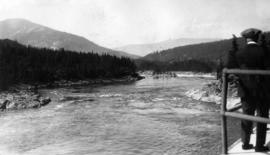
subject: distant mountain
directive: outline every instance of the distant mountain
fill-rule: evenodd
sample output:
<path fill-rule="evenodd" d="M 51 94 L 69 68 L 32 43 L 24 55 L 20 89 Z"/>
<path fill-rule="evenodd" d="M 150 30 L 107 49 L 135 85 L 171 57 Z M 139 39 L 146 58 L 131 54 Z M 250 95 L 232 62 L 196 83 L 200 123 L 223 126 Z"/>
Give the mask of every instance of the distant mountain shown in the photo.
<path fill-rule="evenodd" d="M 199 38 L 198 38 L 179 38 L 181 39 L 169 40 L 168 40 L 156 43 L 148 44 L 137 44 L 129 45 L 121 47 L 115 48 L 115 50 L 118 50 L 136 54 L 142 56 L 144 56 L 152 52 L 165 50 L 168 49 L 180 46 L 202 43 L 215 41 L 220 39 Z"/>
<path fill-rule="evenodd" d="M 0 22 L 0 39 L 8 39 L 15 40 L 25 45 L 30 45 L 36 47 L 44 47 L 54 49 L 58 49 L 63 48 L 67 50 L 82 52 L 92 52 L 101 54 L 106 53 L 111 55 L 122 56 L 133 58 L 138 58 L 138 56 L 119 51 L 114 50 L 103 47 L 96 44 L 90 41 L 83 37 L 68 33 L 55 30 L 48 27 L 37 24 L 24 19 L 8 19 Z"/>

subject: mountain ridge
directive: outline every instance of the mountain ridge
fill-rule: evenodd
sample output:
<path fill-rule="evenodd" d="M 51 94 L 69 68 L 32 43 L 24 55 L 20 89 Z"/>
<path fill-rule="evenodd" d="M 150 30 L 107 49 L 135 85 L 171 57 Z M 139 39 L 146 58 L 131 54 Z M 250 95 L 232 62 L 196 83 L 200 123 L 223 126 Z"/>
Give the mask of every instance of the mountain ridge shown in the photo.
<path fill-rule="evenodd" d="M 92 52 L 100 54 L 104 54 L 106 53 L 112 55 L 119 56 L 123 56 L 133 58 L 138 58 L 139 56 L 120 51 L 113 50 L 99 45 L 81 36 L 65 32 L 56 30 L 49 27 L 38 24 L 25 19 L 17 18 L 7 19 L 0 22 L 0 39 L 8 39 L 15 40 L 25 45 L 30 45 L 36 47 L 44 47 L 54 49 L 58 49 L 63 48 L 67 50 L 75 51 L 80 52 Z"/>
<path fill-rule="evenodd" d="M 216 41 L 222 39 L 214 38 L 179 38 L 177 39 L 171 39 L 159 42 L 146 44 L 132 44 L 115 48 L 113 49 L 118 50 L 125 51 L 131 53 L 135 53 L 141 56 L 147 56 L 145 55 L 152 53 L 150 52 L 162 51 L 168 49 L 174 48 L 176 47 L 188 45 L 202 43 Z"/>

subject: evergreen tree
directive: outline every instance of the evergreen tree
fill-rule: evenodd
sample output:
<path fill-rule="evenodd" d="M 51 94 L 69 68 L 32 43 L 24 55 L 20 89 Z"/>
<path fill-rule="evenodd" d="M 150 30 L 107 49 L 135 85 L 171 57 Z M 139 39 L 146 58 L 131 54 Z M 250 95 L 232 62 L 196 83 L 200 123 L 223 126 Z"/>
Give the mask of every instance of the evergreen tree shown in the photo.
<path fill-rule="evenodd" d="M 9 40 L 0 40 L 0 88 L 7 88 L 9 85 L 19 83 L 52 82 L 58 80 L 78 80 L 82 79 L 105 78 L 117 78 L 130 75 L 136 75 L 136 67 L 133 61 L 128 58 L 122 57 L 120 58 L 115 56 L 107 55 L 109 54 L 100 55 L 93 53 L 81 53 L 70 51 L 63 49 L 57 50 L 55 51 L 50 49 L 44 48 L 36 48 L 29 46 L 25 46 L 21 45 L 16 42 Z"/>

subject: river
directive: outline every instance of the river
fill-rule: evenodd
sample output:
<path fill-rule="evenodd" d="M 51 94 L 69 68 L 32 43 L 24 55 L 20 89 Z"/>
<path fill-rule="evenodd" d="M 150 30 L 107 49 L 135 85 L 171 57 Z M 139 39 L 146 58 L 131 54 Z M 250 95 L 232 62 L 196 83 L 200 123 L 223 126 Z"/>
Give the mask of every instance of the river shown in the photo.
<path fill-rule="evenodd" d="M 68 88 L 48 89 L 41 90 L 42 95 L 51 97 L 53 101 L 47 106 L 38 109 L 34 109 L 1 113 L 0 122 L 0 154 L 4 155 L 114 155 L 171 155 L 218 154 L 220 147 L 220 120 L 217 105 L 210 103 L 203 103 L 187 97 L 184 94 L 187 90 L 200 87 L 211 80 L 207 78 L 182 77 L 153 79 L 151 76 L 147 78 L 133 83 L 115 84 L 99 86 L 77 87 Z"/>

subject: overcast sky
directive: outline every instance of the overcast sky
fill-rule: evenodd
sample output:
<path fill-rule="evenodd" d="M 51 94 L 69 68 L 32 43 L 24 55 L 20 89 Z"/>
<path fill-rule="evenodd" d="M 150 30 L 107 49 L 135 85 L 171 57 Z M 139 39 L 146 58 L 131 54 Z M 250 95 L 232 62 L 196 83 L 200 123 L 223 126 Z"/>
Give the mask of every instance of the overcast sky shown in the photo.
<path fill-rule="evenodd" d="M 0 20 L 11 18 L 22 18 L 59 30 L 83 36 L 90 40 L 107 47 L 116 47 L 128 44 L 149 43 L 178 38 L 230 38 L 232 33 L 239 35 L 244 28 L 255 27 L 265 30 L 270 30 L 270 0 L 0 0 Z"/>

